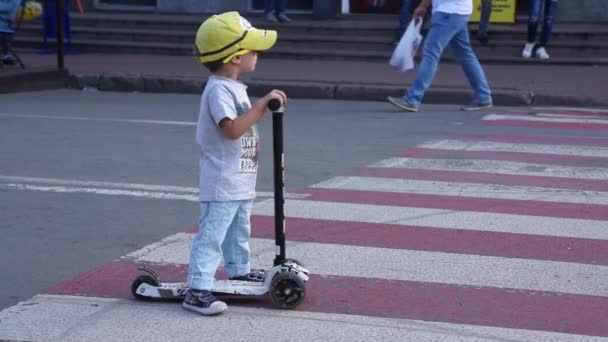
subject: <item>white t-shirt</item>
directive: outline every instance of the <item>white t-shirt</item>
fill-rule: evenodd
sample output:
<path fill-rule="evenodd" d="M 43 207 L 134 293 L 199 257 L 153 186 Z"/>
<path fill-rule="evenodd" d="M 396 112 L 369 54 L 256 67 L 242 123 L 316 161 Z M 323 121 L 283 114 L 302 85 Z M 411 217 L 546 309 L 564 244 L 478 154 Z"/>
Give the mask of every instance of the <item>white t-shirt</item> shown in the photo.
<path fill-rule="evenodd" d="M 473 0 L 432 0 L 433 8 L 433 12 L 440 12 L 454 14 L 467 15 L 471 15 L 473 11 Z"/>
<path fill-rule="evenodd" d="M 251 104 L 246 91 L 247 87 L 243 83 L 227 78 L 215 76 L 210 76 L 202 94 L 196 134 L 196 141 L 199 147 L 200 155 L 199 165 L 200 169 L 199 187 L 200 191 L 199 197 L 201 201 L 224 201 L 254 199 L 255 191 L 259 145 L 259 137 L 256 125 L 251 128 L 239 138 L 234 140 L 227 137 L 219 126 L 220 121 L 225 118 L 234 119 L 251 108 Z"/>

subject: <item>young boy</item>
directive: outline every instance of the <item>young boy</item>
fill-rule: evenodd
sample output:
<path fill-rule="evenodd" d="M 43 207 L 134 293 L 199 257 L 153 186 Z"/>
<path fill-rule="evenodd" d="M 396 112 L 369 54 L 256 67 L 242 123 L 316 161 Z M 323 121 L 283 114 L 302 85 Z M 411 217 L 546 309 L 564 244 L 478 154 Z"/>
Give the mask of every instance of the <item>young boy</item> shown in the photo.
<path fill-rule="evenodd" d="M 196 137 L 200 154 L 200 199 L 201 215 L 199 221 L 199 231 L 193 240 L 188 273 L 188 284 L 190 288 L 183 303 L 183 308 L 205 315 L 219 314 L 228 308 L 225 304 L 214 297 L 210 292 L 214 285 L 214 276 L 223 255 L 225 272 L 231 280 L 263 281 L 264 272 L 251 272 L 249 256 L 250 216 L 255 190 L 259 141 L 256 125 L 266 115 L 268 100 L 275 98 L 285 104 L 286 96 L 280 89 L 272 91 L 251 105 L 244 84 L 238 81 L 240 74 L 255 71 L 258 56 L 257 52 L 269 49 L 276 43 L 277 32 L 256 29 L 236 12 L 229 12 L 211 17 L 202 23 L 196 35 L 196 45 L 198 58 L 212 73 L 207 82 L 202 95 Z"/>
<path fill-rule="evenodd" d="M 10 49 L 14 31 L 13 28 L 13 22 L 17 14 L 21 0 L 0 0 L 0 45 L 2 56 L 1 56 L 3 64 L 11 65 L 15 64 L 15 58 Z"/>

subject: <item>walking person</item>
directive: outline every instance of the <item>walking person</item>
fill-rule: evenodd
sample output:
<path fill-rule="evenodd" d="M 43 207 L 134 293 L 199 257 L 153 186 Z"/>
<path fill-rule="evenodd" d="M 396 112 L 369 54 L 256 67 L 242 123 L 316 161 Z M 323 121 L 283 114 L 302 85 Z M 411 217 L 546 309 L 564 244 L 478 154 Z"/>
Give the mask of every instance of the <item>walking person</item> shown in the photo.
<path fill-rule="evenodd" d="M 536 57 L 540 59 L 549 59 L 550 57 L 545 48 L 549 40 L 552 30 L 554 16 L 557 6 L 558 0 L 531 0 L 530 3 L 528 25 L 528 37 L 521 55 L 525 58 L 529 58 L 532 56 L 534 48 L 536 44 L 536 38 L 537 30 L 544 3 L 544 14 L 542 30 L 539 43 L 535 53 Z"/>
<path fill-rule="evenodd" d="M 471 46 L 467 24 L 473 9 L 472 0 L 422 0 L 414 12 L 415 18 L 423 18 L 432 1 L 433 9 L 431 20 L 431 26 L 423 44 L 422 57 L 412 88 L 402 97 L 388 97 L 388 101 L 404 111 L 416 112 L 426 91 L 434 78 L 443 51 L 447 46 L 451 46 L 455 58 L 461 64 L 465 74 L 474 91 L 474 96 L 471 104 L 461 108 L 468 111 L 493 107 L 491 91 L 482 68 Z"/>
<path fill-rule="evenodd" d="M 11 45 L 14 32 L 13 24 L 17 14 L 21 0 L 0 0 L 0 35 L 1 61 L 0 63 L 10 65 L 15 65 L 16 59 L 11 50 Z"/>
<path fill-rule="evenodd" d="M 264 14 L 267 21 L 274 22 L 284 22 L 286 23 L 292 20 L 285 14 L 288 4 L 288 0 L 264 0 Z"/>

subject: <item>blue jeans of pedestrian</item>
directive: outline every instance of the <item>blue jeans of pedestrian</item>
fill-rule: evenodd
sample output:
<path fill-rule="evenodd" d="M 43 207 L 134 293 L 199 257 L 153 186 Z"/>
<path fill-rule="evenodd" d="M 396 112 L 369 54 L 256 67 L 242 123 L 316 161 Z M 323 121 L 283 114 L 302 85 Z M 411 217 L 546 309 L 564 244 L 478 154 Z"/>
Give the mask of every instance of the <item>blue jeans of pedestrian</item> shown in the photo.
<path fill-rule="evenodd" d="M 253 200 L 243 200 L 241 201 L 211 202 L 200 202 L 201 214 L 199 221 L 199 230 L 193 240 L 188 271 L 188 284 L 190 288 L 202 290 L 210 290 L 214 287 L 215 274 L 223 255 L 224 261 L 224 270 L 228 278 L 249 273 L 250 269 L 250 251 L 249 247 L 250 231 L 250 217 Z"/>
<path fill-rule="evenodd" d="M 431 26 L 423 45 L 422 56 L 415 80 L 409 92 L 405 95 L 404 100 L 413 105 L 418 106 L 435 75 L 443 50 L 448 46 L 452 49 L 455 59 L 461 64 L 465 74 L 474 91 L 474 100 L 484 104 L 492 101 L 490 88 L 480 64 L 471 46 L 467 24 L 470 15 L 463 15 L 440 12 L 433 12 L 431 20 Z"/>
<path fill-rule="evenodd" d="M 528 30 L 528 42 L 532 43 L 536 41 L 536 35 L 544 3 L 544 12 L 543 25 L 539 43 L 540 46 L 545 46 L 549 39 L 552 29 L 554 16 L 557 6 L 558 0 L 531 0 L 529 9 Z"/>
<path fill-rule="evenodd" d="M 286 11 L 288 0 L 265 0 L 264 3 L 264 13 L 267 14 L 273 11 L 275 11 L 276 14 L 283 13 Z"/>

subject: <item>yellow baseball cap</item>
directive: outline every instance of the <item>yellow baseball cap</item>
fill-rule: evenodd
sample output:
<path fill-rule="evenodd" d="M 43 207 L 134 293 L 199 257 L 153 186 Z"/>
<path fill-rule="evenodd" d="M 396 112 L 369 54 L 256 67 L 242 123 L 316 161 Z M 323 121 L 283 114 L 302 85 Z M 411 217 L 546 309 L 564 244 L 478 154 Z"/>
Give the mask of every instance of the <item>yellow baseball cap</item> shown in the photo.
<path fill-rule="evenodd" d="M 251 51 L 263 51 L 271 48 L 275 43 L 277 39 L 277 32 L 272 30 L 262 30 L 254 28 L 246 19 L 240 16 L 238 12 L 234 11 L 211 16 L 201 24 L 196 34 L 195 42 L 196 48 L 196 55 L 201 63 L 222 60 L 226 63 L 233 57 L 239 55 L 243 55 Z"/>

